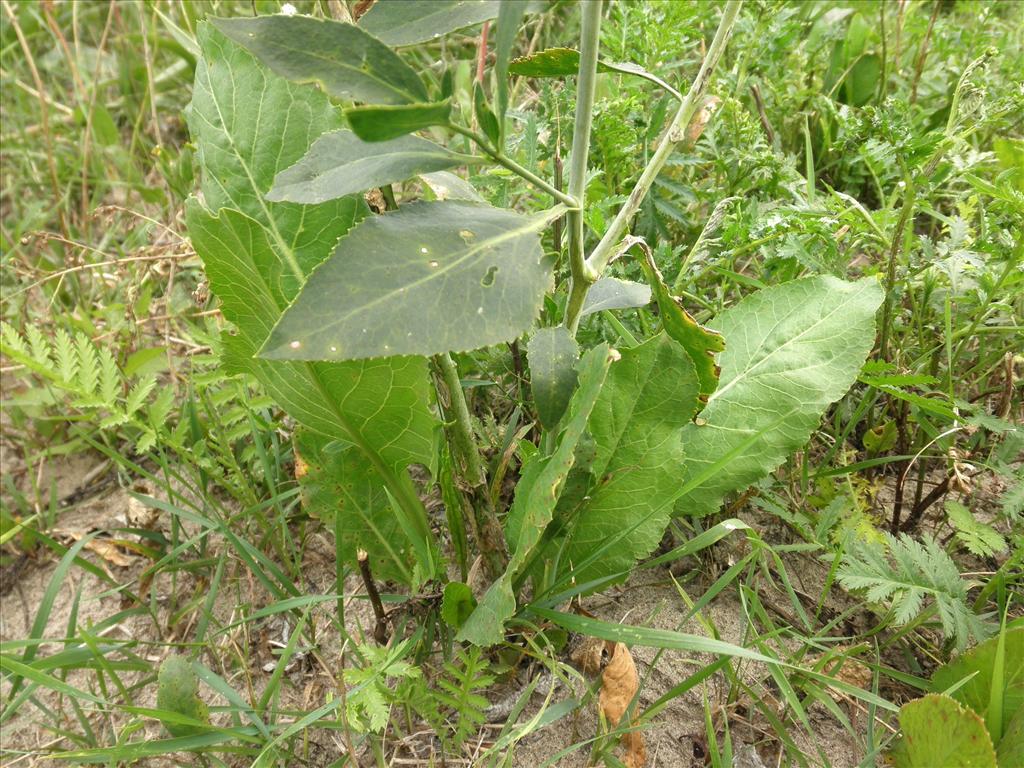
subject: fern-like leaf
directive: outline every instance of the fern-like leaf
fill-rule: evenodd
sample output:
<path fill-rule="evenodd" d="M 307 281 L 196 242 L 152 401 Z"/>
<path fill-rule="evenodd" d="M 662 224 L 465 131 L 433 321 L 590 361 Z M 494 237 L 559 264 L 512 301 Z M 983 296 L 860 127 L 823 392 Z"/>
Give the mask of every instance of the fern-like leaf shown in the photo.
<path fill-rule="evenodd" d="M 473 647 L 467 651 L 460 649 L 454 662 L 445 662 L 444 667 L 444 675 L 437 682 L 438 688 L 433 692 L 436 700 L 442 706 L 450 708 L 453 712 L 451 742 L 456 751 L 486 721 L 485 712 L 490 702 L 478 692 L 490 686 L 494 681 L 494 677 L 486 672 L 488 663 L 479 648 Z"/>
<path fill-rule="evenodd" d="M 920 543 L 904 533 L 897 537 L 886 534 L 884 545 L 854 540 L 843 558 L 838 577 L 845 588 L 855 590 L 865 590 L 869 601 L 891 604 L 894 622 L 898 625 L 904 625 L 919 614 L 925 598 L 934 602 L 945 635 L 953 640 L 958 648 L 963 648 L 970 638 L 981 639 L 989 633 L 986 622 L 972 611 L 967 602 L 968 582 L 962 579 L 955 563 L 934 539 L 929 538 Z"/>
<path fill-rule="evenodd" d="M 96 404 L 101 372 L 101 365 L 99 356 L 92 342 L 83 334 L 78 334 L 76 340 L 76 349 L 78 368 L 76 383 L 81 405 L 91 406 Z"/>
<path fill-rule="evenodd" d="M 155 376 L 149 375 L 138 380 L 131 388 L 126 399 L 125 407 L 125 411 L 129 416 L 134 414 L 141 409 L 149 395 L 152 391 L 156 384 Z"/>
<path fill-rule="evenodd" d="M 55 334 L 54 345 L 58 374 L 65 385 L 69 386 L 77 379 L 78 363 L 72 338 L 63 328 L 58 328 Z"/>
<path fill-rule="evenodd" d="M 114 358 L 108 350 L 104 348 L 98 351 L 99 363 L 99 385 L 97 393 L 103 405 L 109 407 L 116 402 L 122 391 L 122 375 Z"/>
<path fill-rule="evenodd" d="M 991 526 L 976 519 L 968 508 L 953 500 L 948 500 L 945 505 L 947 516 L 956 531 L 957 539 L 971 552 L 981 557 L 989 557 L 997 553 L 1005 551 L 1007 544 L 1002 535 Z"/>

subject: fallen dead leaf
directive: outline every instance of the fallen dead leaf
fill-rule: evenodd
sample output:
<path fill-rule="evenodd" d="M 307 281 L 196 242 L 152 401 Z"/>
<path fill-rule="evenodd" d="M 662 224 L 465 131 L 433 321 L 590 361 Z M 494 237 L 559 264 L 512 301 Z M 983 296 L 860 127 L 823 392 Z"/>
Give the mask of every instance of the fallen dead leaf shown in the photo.
<path fill-rule="evenodd" d="M 610 657 L 602 675 L 602 685 L 599 697 L 599 705 L 608 722 L 617 727 L 636 694 L 639 684 L 635 663 L 627 646 L 622 643 L 607 643 L 606 648 Z M 642 734 L 638 729 L 624 735 L 622 739 L 626 752 L 624 763 L 629 768 L 642 768 L 646 760 L 646 752 Z"/>
<path fill-rule="evenodd" d="M 132 565 L 136 556 L 129 551 L 127 547 L 128 542 L 102 537 L 90 539 L 83 548 L 98 555 L 106 562 L 119 567 L 128 567 Z M 54 530 L 53 534 L 55 538 L 69 540 L 77 542 L 87 534 L 83 531 L 67 530 Z"/>

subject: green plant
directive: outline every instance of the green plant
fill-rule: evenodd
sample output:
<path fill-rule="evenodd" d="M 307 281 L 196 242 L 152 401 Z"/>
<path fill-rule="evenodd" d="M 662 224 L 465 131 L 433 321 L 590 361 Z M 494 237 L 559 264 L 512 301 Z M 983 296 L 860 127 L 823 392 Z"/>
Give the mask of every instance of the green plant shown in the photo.
<path fill-rule="evenodd" d="M 165 717 L 164 724 L 170 734 L 177 737 L 189 736 L 204 732 L 202 725 L 209 725 L 209 710 L 207 705 L 199 695 L 199 681 L 189 661 L 183 657 L 176 655 L 170 655 L 162 662 L 159 669 L 157 683 L 157 708 L 184 718 L 184 722 L 178 722 Z"/>
<path fill-rule="evenodd" d="M 900 711 L 900 723 L 903 734 L 892 753 L 896 767 L 904 768 L 955 763 L 966 766 L 1009 768 L 1024 760 L 1024 628 L 1011 626 L 1002 628 L 998 635 L 979 645 L 936 670 L 932 677 L 933 693 L 904 705 Z"/>
<path fill-rule="evenodd" d="M 894 624 L 899 625 L 920 621 L 932 610 L 921 612 L 925 597 L 934 602 L 934 609 L 939 615 L 944 634 L 955 642 L 959 649 L 965 648 L 969 640 L 985 638 L 989 630 L 983 617 L 977 616 L 967 600 L 970 583 L 962 578 L 956 564 L 933 538 L 919 543 L 904 533 L 897 537 L 886 533 L 884 542 L 853 540 L 844 556 L 838 575 L 839 580 L 847 589 L 864 590 L 871 601 L 891 603 Z"/>
<path fill-rule="evenodd" d="M 687 762 L 689 747 L 678 714 L 703 699 L 706 756 L 714 764 L 831 765 L 830 731 L 866 766 L 890 745 L 900 703 L 929 690 L 902 722 L 908 744 L 931 708 L 1006 763 L 1024 727 L 1020 718 L 993 727 L 1012 706 L 976 668 L 932 685 L 918 675 L 993 629 L 992 615 L 1019 616 L 1021 561 L 1022 202 L 1019 15 L 1012 3 L 749 0 L 735 15 L 727 42 L 715 36 L 726 1 L 395 0 L 333 0 L 204 0 L 109 4 L 3 2 L 0 11 L 3 107 L 2 287 L 3 469 L 0 526 L 4 638 L 1 762 L 50 759 L 123 765 L 194 749 L 202 765 L 389 764 L 402 756 L 512 766 L 542 728 L 548 766 L 576 752 L 618 766 L 623 732 L 642 729 L 660 762 Z M 593 704 L 566 656 L 567 632 L 659 650 L 634 650 L 641 680 L 631 710 L 610 733 L 579 733 L 575 715 Z M 212 700 L 211 722 L 162 708 L 153 656 L 189 654 L 187 687 Z M 878 277 L 885 295 L 881 343 L 865 365 Z M 271 338 L 278 356 L 317 350 L 331 359 L 286 362 L 258 356 Z M 1006 652 L 986 643 L 992 677 Z M 483 714 L 507 724 L 471 734 Z M 321 32 L 339 36 L 316 61 Z M 373 303 L 390 286 L 402 300 Z M 122 561 L 101 554 L 116 541 Z"/>
<path fill-rule="evenodd" d="M 582 352 L 575 338 L 591 289 L 620 254 L 643 242 L 623 237 L 660 170 L 685 137 L 740 8 L 727 3 L 718 33 L 698 75 L 625 203 L 586 256 L 586 174 L 602 4 L 583 5 L 581 45 L 568 66 L 549 66 L 550 51 L 530 58 L 533 76 L 577 75 L 577 109 L 567 191 L 561 192 L 505 154 L 502 109 L 495 114 L 478 82 L 472 114 L 457 115 L 449 87 L 428 85 L 401 57 L 367 31 L 375 10 L 358 27 L 296 15 L 214 20 L 200 30 L 201 59 L 190 117 L 202 175 L 202 199 L 188 204 L 189 230 L 235 335 L 224 336 L 224 358 L 229 370 L 254 374 L 287 412 L 311 431 L 299 441 L 299 455 L 335 455 L 302 478 L 309 498 L 321 495 L 335 508 L 339 559 L 358 547 L 375 555 L 375 568 L 414 587 L 439 575 L 439 548 L 407 470 L 412 463 L 436 467 L 427 357 L 432 357 L 443 391 L 438 402 L 470 514 L 465 524 L 493 582 L 457 636 L 487 646 L 503 639 L 503 625 L 525 606 L 518 598 L 530 578 L 536 595 L 556 594 L 571 584 L 606 584 L 658 546 L 672 515 L 705 515 L 716 511 L 724 496 L 761 478 L 806 441 L 825 408 L 851 385 L 869 348 L 881 292 L 874 280 L 851 283 L 818 276 L 763 290 L 724 312 L 705 330 L 680 308 L 666 287 L 649 251 L 641 262 L 661 312 L 664 329 L 617 352 L 602 344 Z M 516 340 L 525 333 L 541 434 L 538 450 L 525 460 L 508 515 L 494 497 L 452 353 Z M 466 200 L 402 203 L 383 215 L 368 215 L 359 193 L 379 186 L 393 202 L 393 184 L 472 161 L 501 165 L 555 200 L 556 206 L 528 216 Z M 569 280 L 556 284 L 544 327 L 532 331 L 550 288 L 555 262 L 542 246 L 541 233 L 564 216 Z M 472 22 L 458 15 L 442 23 L 420 16 L 422 6 L 378 5 L 427 38 Z M 473 158 L 407 133 L 434 125 L 465 139 L 482 154 Z M 351 67 L 337 52 L 353 47 L 362 52 L 362 68 Z M 327 97 L 341 100 L 351 132 Z M 300 121 L 274 119 L 283 110 L 307 116 Z M 344 485 L 324 485 L 331 472 Z"/>

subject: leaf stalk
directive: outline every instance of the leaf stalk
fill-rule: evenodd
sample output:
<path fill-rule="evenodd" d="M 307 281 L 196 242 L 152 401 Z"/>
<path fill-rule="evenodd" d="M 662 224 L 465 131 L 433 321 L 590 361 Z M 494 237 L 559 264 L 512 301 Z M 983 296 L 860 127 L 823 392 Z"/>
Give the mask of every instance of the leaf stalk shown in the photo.
<path fill-rule="evenodd" d="M 490 145 L 485 137 L 475 131 L 450 122 L 447 127 L 454 132 L 471 140 L 489 157 L 495 162 L 516 174 L 553 197 L 558 201 L 566 205 L 571 210 L 581 207 L 575 198 L 562 192 L 546 181 Z"/>

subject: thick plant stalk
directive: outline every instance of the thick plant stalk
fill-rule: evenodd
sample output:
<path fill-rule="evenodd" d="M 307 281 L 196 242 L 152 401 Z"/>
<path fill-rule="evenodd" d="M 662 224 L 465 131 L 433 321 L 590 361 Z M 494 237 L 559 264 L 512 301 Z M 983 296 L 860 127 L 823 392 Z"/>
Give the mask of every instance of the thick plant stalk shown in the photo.
<path fill-rule="evenodd" d="M 701 66 L 673 121 L 637 182 L 629 197 L 586 262 L 587 274 L 593 280 L 602 273 L 614 256 L 618 244 L 649 191 L 655 179 L 678 144 L 685 140 L 686 128 L 701 102 L 715 68 L 728 42 L 743 0 L 730 0 L 725 7 L 718 29 Z M 571 329 L 576 327 L 587 288 L 583 289 L 574 302 L 571 298 L 567 311 L 566 326 Z"/>
<path fill-rule="evenodd" d="M 566 327 L 574 334 L 578 325 L 580 312 L 589 287 L 597 279 L 586 264 L 584 249 L 584 220 L 583 215 L 588 154 L 593 118 L 601 17 L 603 6 L 602 0 L 591 0 L 582 5 L 582 22 L 576 104 L 568 191 L 579 207 L 567 214 L 568 228 L 569 260 L 571 275 L 570 293 L 565 318 Z"/>
<path fill-rule="evenodd" d="M 472 489 L 472 503 L 475 520 L 475 531 L 486 571 L 490 579 L 495 580 L 504 572 L 508 560 L 503 530 L 496 514 L 487 485 L 487 475 L 472 433 L 470 414 L 456 365 L 448 352 L 434 357 L 448 391 L 451 401 L 450 414 L 453 420 L 451 432 L 455 449 L 464 467 L 465 479 Z"/>

